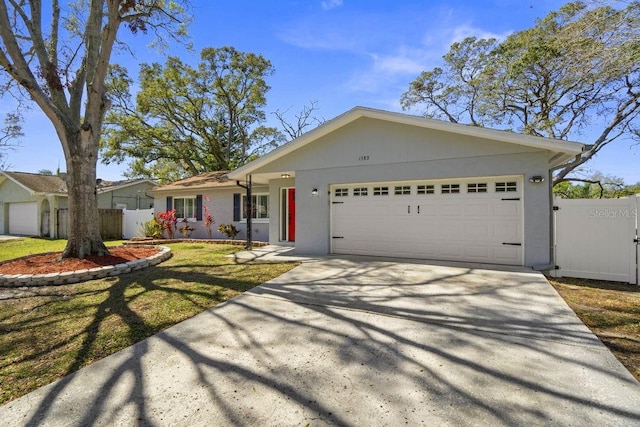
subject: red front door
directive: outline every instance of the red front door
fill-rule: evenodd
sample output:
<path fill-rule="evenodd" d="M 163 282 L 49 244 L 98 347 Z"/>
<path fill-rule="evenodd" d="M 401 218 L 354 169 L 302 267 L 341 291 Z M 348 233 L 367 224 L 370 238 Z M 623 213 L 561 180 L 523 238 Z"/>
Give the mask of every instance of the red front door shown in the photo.
<path fill-rule="evenodd" d="M 287 190 L 287 215 L 288 237 L 287 241 L 295 241 L 295 188 L 291 188 Z"/>

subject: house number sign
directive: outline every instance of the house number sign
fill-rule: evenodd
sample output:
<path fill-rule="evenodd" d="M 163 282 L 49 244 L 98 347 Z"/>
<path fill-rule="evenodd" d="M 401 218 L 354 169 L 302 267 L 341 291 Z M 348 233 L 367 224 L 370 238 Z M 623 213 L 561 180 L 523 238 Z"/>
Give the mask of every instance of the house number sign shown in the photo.
<path fill-rule="evenodd" d="M 370 156 L 368 155 L 362 155 L 358 157 L 358 160 L 361 161 L 366 161 L 370 160 Z"/>

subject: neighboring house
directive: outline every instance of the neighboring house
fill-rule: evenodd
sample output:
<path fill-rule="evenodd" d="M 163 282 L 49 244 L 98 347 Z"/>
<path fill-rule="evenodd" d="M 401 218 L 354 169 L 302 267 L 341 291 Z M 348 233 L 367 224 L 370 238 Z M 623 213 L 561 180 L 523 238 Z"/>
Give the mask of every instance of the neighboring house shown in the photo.
<path fill-rule="evenodd" d="M 242 182 L 251 177 L 255 194 L 268 191 L 269 242 L 273 244 L 295 244 L 295 253 L 312 255 L 351 254 L 518 265 L 546 269 L 552 264 L 552 209 L 551 170 L 583 152 L 582 144 L 512 133 L 360 107 L 356 107 L 317 128 L 228 174 L 229 180 Z"/>
<path fill-rule="evenodd" d="M 212 238 L 223 239 L 227 237 L 216 230 L 220 224 L 233 224 L 240 232 L 236 238 L 241 239 L 246 239 L 246 224 L 247 210 L 240 207 L 247 205 L 245 189 L 238 186 L 235 181 L 230 181 L 227 176 L 227 171 L 205 173 L 161 186 L 155 187 L 152 192 L 155 198 L 154 205 L 155 214 L 172 209 L 176 209 L 176 215 L 179 219 L 178 229 L 185 219 L 193 230 L 188 237 L 195 238 L 207 238 L 208 234 L 203 221 L 204 215 L 208 212 L 213 216 L 215 223 L 211 226 Z M 252 239 L 258 241 L 269 241 L 269 201 L 268 186 L 252 186 L 253 191 L 252 228 Z M 175 237 L 183 237 L 176 230 Z"/>
<path fill-rule="evenodd" d="M 48 237 L 59 237 L 58 212 L 68 208 L 66 183 L 64 179 L 65 175 L 44 175 L 28 173 L 2 171 L 0 175 L 0 234 L 7 234 Z M 153 181 L 146 179 L 110 181 L 99 180 L 96 187 L 99 209 L 147 209 L 153 207 L 153 199 L 147 192 L 156 185 Z"/>

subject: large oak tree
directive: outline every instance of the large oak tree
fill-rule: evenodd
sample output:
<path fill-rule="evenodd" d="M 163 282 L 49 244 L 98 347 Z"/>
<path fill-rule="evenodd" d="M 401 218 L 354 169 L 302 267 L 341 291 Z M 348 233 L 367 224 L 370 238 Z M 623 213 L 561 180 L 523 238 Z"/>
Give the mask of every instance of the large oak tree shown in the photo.
<path fill-rule="evenodd" d="M 103 142 L 103 162 L 130 162 L 130 176 L 150 177 L 164 182 L 209 171 L 228 170 L 239 166 L 283 142 L 283 135 L 274 128 L 264 126 L 265 118 L 266 93 L 269 89 L 266 80 L 274 72 L 271 63 L 261 55 L 239 51 L 231 47 L 202 49 L 200 63 L 195 68 L 176 57 L 170 57 L 165 64 L 142 64 L 139 76 L 139 90 L 135 98 L 131 93 L 132 81 L 123 67 L 113 66 L 108 81 L 109 93 L 113 95 L 113 109 L 106 117 L 107 128 Z"/>
<path fill-rule="evenodd" d="M 569 173 L 586 162 L 610 143 L 619 139 L 638 140 L 640 105 L 640 1 L 621 2 L 623 7 L 617 8 L 597 2 L 595 8 L 581 2 L 569 3 L 537 22 L 533 28 L 513 33 L 504 40 L 468 38 L 453 45 L 444 57 L 444 65 L 424 72 L 413 82 L 401 99 L 404 108 L 419 106 L 425 108 L 425 116 L 480 126 L 490 126 L 527 134 L 552 138 L 577 140 L 588 144 L 591 148 L 555 172 L 554 183 L 569 179 Z"/>
<path fill-rule="evenodd" d="M 68 241 L 62 257 L 83 258 L 90 254 L 104 254 L 109 253 L 99 234 L 96 189 L 96 166 L 104 116 L 111 105 L 103 86 L 119 30 L 124 25 L 133 33 L 168 29 L 171 36 L 184 34 L 185 11 L 177 2 L 166 0 L 80 0 L 64 2 L 57 0 L 1 0 L 0 5 L 0 71 L 8 83 L 38 106 L 52 123 L 65 155 L 70 219 Z"/>

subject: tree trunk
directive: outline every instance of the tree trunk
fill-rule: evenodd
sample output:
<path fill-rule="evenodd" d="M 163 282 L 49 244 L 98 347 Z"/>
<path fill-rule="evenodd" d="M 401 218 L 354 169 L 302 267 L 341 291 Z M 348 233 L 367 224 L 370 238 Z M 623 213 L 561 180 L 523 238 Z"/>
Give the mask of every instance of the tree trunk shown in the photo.
<path fill-rule="evenodd" d="M 68 140 L 66 146 L 69 152 L 66 157 L 69 216 L 68 242 L 60 258 L 84 258 L 89 255 L 105 255 L 109 254 L 108 250 L 102 240 L 99 227 L 97 196 L 96 168 L 98 151 L 97 146 L 93 141 L 82 141 L 81 138 L 93 138 L 90 132 L 72 132 L 66 132 L 68 138 L 77 138 L 76 142 Z"/>

